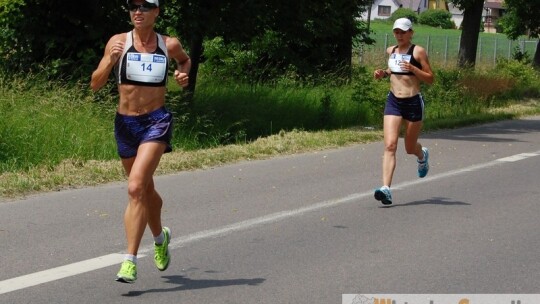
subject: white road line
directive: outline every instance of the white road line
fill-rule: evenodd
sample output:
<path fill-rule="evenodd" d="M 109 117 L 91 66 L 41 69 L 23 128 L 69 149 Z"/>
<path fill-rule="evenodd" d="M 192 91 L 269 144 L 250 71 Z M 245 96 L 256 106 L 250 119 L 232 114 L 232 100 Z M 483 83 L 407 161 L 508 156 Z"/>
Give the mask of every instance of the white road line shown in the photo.
<path fill-rule="evenodd" d="M 485 163 L 478 164 L 463 168 L 431 176 L 428 175 L 427 179 L 416 179 L 408 182 L 404 182 L 392 187 L 392 189 L 402 189 L 414 185 L 426 182 L 427 180 L 431 181 L 449 177 L 459 175 L 463 173 L 468 172 L 476 171 L 482 169 L 499 165 L 504 162 L 513 162 L 521 160 L 540 155 L 540 151 L 535 152 L 516 154 L 516 155 L 498 159 Z"/>
<path fill-rule="evenodd" d="M 118 264 L 122 261 L 123 255 L 116 253 L 118 254 L 111 254 L 59 267 L 22 276 L 6 280 L 0 282 L 0 294 L 6 293 L 20 289 L 29 287 L 68 277 L 95 270 L 101 268 L 113 265 Z"/>
<path fill-rule="evenodd" d="M 508 162 L 513 162 L 521 160 L 538 155 L 538 153 L 521 153 L 523 154 L 519 154 L 504 158 L 499 159 L 499 161 Z"/>
<path fill-rule="evenodd" d="M 170 249 L 180 248 L 190 243 L 206 239 L 222 237 L 231 233 L 244 230 L 294 217 L 343 204 L 354 202 L 373 195 L 372 191 L 357 193 L 345 197 L 321 202 L 302 208 L 279 212 L 225 226 L 215 229 L 210 229 L 173 239 L 170 245 Z M 0 281 L 0 294 L 22 289 L 76 275 L 107 267 L 121 263 L 123 256 L 120 252 L 107 255 L 34 273 L 2 281 Z M 540 151 L 530 153 L 524 153 L 499 159 L 485 163 L 471 166 L 435 175 L 431 175 L 424 179 L 417 179 L 413 181 L 401 183 L 393 187 L 393 189 L 403 189 L 418 184 L 450 177 L 498 165 L 500 165 L 505 162 L 513 162 L 540 155 Z M 153 252 L 153 247 L 148 246 L 140 249 L 138 257 L 141 258 L 147 254 Z"/>

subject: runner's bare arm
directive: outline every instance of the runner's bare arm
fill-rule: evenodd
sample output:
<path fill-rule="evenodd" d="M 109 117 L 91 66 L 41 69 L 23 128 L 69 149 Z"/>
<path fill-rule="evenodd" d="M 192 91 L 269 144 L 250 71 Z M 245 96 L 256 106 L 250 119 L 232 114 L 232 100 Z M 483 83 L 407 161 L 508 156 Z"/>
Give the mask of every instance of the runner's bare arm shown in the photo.
<path fill-rule="evenodd" d="M 110 38 L 105 48 L 104 54 L 96 70 L 92 74 L 90 86 L 93 91 L 96 92 L 105 85 L 114 66 L 120 57 L 123 51 L 125 41 L 125 37 L 123 37 L 121 33 Z"/>
<path fill-rule="evenodd" d="M 177 38 L 168 37 L 166 43 L 168 51 L 170 57 L 176 61 L 177 67 L 174 73 L 174 77 L 178 84 L 182 87 L 187 87 L 189 83 L 189 74 L 191 67 L 191 60 L 190 58 L 183 48 L 180 42 Z"/>
<path fill-rule="evenodd" d="M 417 46 L 414 51 L 414 56 L 422 66 L 422 70 L 416 67 L 411 66 L 411 71 L 415 74 L 418 79 L 428 84 L 432 84 L 434 81 L 434 75 L 430 65 L 428 57 L 426 52 L 424 48 Z"/>

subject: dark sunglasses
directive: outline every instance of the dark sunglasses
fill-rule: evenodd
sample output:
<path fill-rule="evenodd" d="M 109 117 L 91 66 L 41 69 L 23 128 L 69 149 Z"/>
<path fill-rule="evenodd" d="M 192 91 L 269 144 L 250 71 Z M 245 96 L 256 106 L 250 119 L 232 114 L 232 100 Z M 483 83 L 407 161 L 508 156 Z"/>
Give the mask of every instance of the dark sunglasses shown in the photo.
<path fill-rule="evenodd" d="M 157 6 L 153 4 L 145 3 L 139 5 L 133 4 L 129 4 L 128 6 L 128 10 L 132 12 L 136 12 L 138 10 L 142 12 L 148 12 L 153 9 L 157 8 Z"/>

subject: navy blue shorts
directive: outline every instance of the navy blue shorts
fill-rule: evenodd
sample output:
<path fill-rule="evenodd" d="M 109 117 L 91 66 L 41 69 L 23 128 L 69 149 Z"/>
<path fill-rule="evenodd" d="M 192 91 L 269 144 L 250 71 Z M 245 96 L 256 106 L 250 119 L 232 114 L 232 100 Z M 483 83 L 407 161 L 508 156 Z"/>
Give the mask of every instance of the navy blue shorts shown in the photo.
<path fill-rule="evenodd" d="M 389 92 L 387 98 L 386 107 L 385 105 L 384 115 L 391 115 L 400 116 L 404 119 L 413 122 L 422 121 L 424 114 L 424 101 L 422 95 L 418 94 L 414 96 L 406 98 L 399 98 L 395 96 L 392 92 Z"/>
<path fill-rule="evenodd" d="M 116 113 L 114 130 L 117 143 L 118 153 L 121 158 L 130 158 L 136 156 L 139 145 L 145 142 L 154 141 L 166 143 L 166 148 L 165 153 L 171 152 L 172 124 L 173 121 L 172 114 L 163 107 L 152 112 L 138 116 L 129 116 Z"/>

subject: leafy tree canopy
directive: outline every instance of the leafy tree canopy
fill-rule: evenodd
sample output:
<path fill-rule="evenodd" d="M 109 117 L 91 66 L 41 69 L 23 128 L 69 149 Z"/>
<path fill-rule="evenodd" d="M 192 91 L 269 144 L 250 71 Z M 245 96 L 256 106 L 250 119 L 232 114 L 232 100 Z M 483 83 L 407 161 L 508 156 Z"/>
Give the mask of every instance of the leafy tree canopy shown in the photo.
<path fill-rule="evenodd" d="M 528 30 L 531 37 L 540 37 L 540 19 L 538 15 L 540 11 L 540 1 L 516 0 L 505 0 L 506 14 L 500 19 L 500 24 L 503 28 L 503 31 L 512 39 L 517 39 L 519 36 L 525 34 Z"/>
<path fill-rule="evenodd" d="M 241 48 L 250 49 L 254 42 L 260 43 L 270 32 L 274 40 L 279 42 L 276 48 L 260 55 L 273 62 L 285 65 L 293 64 L 306 71 L 313 67 L 331 69 L 344 62 L 350 61 L 353 37 L 361 34 L 356 19 L 364 9 L 369 0 L 299 0 L 295 1 L 281 0 L 258 1 L 248 0 L 165 0 L 161 6 L 161 15 L 156 28 L 161 33 L 179 36 L 185 47 L 195 55 L 195 62 L 202 57 L 202 42 L 222 36 L 224 43 L 235 43 Z M 10 71 L 47 70 L 50 77 L 88 77 L 88 71 L 94 68 L 102 54 L 107 39 L 116 33 L 128 31 L 131 27 L 128 13 L 124 6 L 124 0 L 118 1 L 12 0 L 0 0 L 0 58 L 3 68 Z"/>

